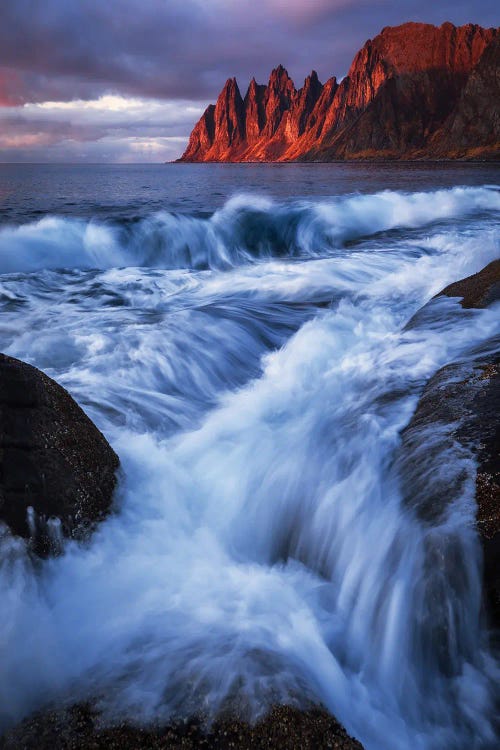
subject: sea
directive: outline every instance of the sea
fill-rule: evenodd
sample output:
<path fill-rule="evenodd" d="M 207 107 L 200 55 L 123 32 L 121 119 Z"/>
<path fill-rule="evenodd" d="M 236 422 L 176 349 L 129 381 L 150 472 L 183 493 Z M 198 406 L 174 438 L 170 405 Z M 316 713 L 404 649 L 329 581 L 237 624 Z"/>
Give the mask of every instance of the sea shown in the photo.
<path fill-rule="evenodd" d="M 441 459 L 467 475 L 459 493 L 446 498 L 447 509 L 430 524 L 415 511 L 422 497 L 402 497 L 401 433 L 410 420 L 428 379 L 446 363 L 470 361 L 481 348 L 500 350 L 500 306 L 464 311 L 456 298 L 432 298 L 448 284 L 476 272 L 500 255 L 500 169 L 496 164 L 371 164 L 189 165 L 0 165 L 0 351 L 39 367 L 67 389 L 108 439 L 122 461 L 113 510 L 87 543 L 67 542 L 60 557 L 33 560 L 22 541 L 0 534 L 0 727 L 7 728 L 31 712 L 54 703 L 93 700 L 108 721 L 166 722 L 199 714 L 206 723 L 226 711 L 253 722 L 278 702 L 303 707 L 321 703 L 369 750 L 475 750 L 498 747 L 494 723 L 500 671 L 481 603 L 481 548 L 474 525 L 474 458 L 456 449 Z M 407 322 L 428 302 L 427 314 Z"/>

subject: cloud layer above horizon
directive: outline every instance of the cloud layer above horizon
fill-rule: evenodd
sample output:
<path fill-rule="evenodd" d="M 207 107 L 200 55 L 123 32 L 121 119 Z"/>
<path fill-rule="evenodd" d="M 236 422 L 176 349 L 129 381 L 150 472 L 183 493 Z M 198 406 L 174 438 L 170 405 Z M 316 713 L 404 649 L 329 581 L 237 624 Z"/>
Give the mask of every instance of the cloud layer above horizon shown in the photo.
<path fill-rule="evenodd" d="M 497 2 L 485 0 L 479 5 L 460 0 L 435 3 L 425 0 L 241 0 L 43 0 L 1 0 L 0 15 L 0 161 L 163 161 L 177 157 L 182 152 L 191 129 L 207 104 L 215 99 L 228 76 L 237 76 L 243 94 L 252 76 L 265 83 L 272 68 L 282 62 L 298 85 L 313 67 L 322 79 L 345 74 L 354 55 L 367 38 L 375 36 L 383 26 L 414 20 L 439 24 L 448 19 L 456 24 L 475 22 L 487 26 L 498 24 Z"/>

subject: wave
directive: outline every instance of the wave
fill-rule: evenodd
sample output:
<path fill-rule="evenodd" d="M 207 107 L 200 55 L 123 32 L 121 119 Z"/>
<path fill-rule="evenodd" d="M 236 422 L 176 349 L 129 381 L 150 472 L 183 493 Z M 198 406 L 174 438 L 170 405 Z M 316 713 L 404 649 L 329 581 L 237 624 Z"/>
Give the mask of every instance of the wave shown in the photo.
<path fill-rule="evenodd" d="M 288 205 L 241 196 L 207 218 L 163 215 L 163 252 L 153 262 L 166 265 L 174 242 L 198 239 L 199 265 L 211 239 L 224 254 L 226 265 L 262 257 L 265 252 L 305 257 L 341 247 L 341 253 L 313 262 L 247 264 L 224 274 L 107 267 L 100 273 L 40 273 L 2 278 L 0 349 L 47 370 L 77 398 L 120 454 L 122 474 L 114 513 L 100 526 L 89 545 L 68 544 L 64 556 L 32 564 L 21 541 L 0 537 L 0 629 L 0 726 L 5 727 L 45 704 L 70 694 L 72 700 L 96 700 L 109 721 L 166 722 L 202 711 L 208 719 L 237 705 L 240 715 L 255 718 L 275 702 L 322 703 L 370 750 L 432 750 L 494 747 L 492 720 L 498 672 L 481 619 L 480 554 L 473 526 L 474 465 L 469 454 L 447 452 L 442 470 L 449 479 L 448 513 L 431 528 L 415 512 L 425 500 L 402 465 L 400 434 L 414 410 L 423 384 L 442 364 L 467 361 L 498 340 L 498 308 L 467 311 L 446 296 L 435 300 L 414 326 L 404 327 L 419 307 L 449 282 L 476 271 L 499 253 L 495 222 L 482 220 L 498 203 L 498 192 L 482 188 L 407 194 L 391 192 Z M 158 216 L 120 226 L 58 220 L 75 242 L 63 257 L 66 263 L 82 263 L 80 231 L 87 232 L 88 264 L 152 263 L 151 226 Z M 402 231 L 353 247 L 348 240 L 399 227 L 423 228 L 418 234 Z"/>
<path fill-rule="evenodd" d="M 6 226 L 0 230 L 0 273 L 31 272 L 46 269 L 106 269 L 131 266 L 171 269 L 185 268 L 221 270 L 260 259 L 275 257 L 291 258 L 324 255 L 343 248 L 346 243 L 398 228 L 420 228 L 438 221 L 464 218 L 481 212 L 500 211 L 500 191 L 490 186 L 477 188 L 457 188 L 427 192 L 408 193 L 385 191 L 374 194 L 343 196 L 320 202 L 302 201 L 290 204 L 280 204 L 266 198 L 242 195 L 230 199 L 222 208 L 206 218 L 163 211 L 146 218 L 121 224 L 48 216 L 39 221 L 18 226 Z"/>

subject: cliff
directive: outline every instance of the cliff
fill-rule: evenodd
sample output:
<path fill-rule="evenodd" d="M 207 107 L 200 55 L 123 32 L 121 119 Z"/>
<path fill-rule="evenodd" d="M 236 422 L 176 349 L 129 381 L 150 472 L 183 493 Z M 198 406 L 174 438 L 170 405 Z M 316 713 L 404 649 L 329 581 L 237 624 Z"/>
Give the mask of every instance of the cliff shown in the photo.
<path fill-rule="evenodd" d="M 387 27 L 357 53 L 346 76 L 338 83 L 334 76 L 323 85 L 314 70 L 306 79 L 299 91 L 282 65 L 272 71 L 268 84 L 260 85 L 253 79 L 243 100 L 235 79 L 228 80 L 215 105 L 210 105 L 192 132 L 188 146 L 180 161 L 326 161 L 339 159 L 495 157 L 500 155 L 500 116 L 497 109 L 500 96 L 500 30 L 469 24 L 457 28 L 448 22 L 439 27 L 418 23 L 407 23 L 397 27 Z"/>
<path fill-rule="evenodd" d="M 500 35 L 497 35 L 486 48 L 477 65 L 472 71 L 449 117 L 442 128 L 438 131 L 429 151 L 438 157 L 445 155 L 453 157 L 474 156 L 499 156 L 500 150 Z"/>

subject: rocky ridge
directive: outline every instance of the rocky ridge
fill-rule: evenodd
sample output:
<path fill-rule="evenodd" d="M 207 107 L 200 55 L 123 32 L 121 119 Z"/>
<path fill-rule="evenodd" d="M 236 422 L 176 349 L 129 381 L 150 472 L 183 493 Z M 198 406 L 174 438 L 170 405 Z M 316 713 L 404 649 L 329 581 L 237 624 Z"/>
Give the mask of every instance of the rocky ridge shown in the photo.
<path fill-rule="evenodd" d="M 328 161 L 340 159 L 394 158 L 493 158 L 500 155 L 500 117 L 497 104 L 500 98 L 500 59 L 499 30 L 471 24 L 458 27 L 446 22 L 441 26 L 410 22 L 397 27 L 387 27 L 357 53 L 346 76 L 338 83 L 334 76 L 323 85 L 314 70 L 298 91 L 282 65 L 272 71 L 268 85 L 259 85 L 253 78 L 244 99 L 234 78 L 228 80 L 215 105 L 209 106 L 191 133 L 188 146 L 180 161 L 191 162 L 219 161 L 232 162 L 261 161 Z"/>

